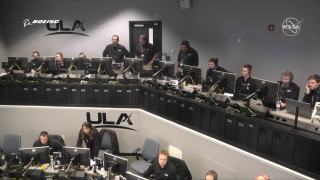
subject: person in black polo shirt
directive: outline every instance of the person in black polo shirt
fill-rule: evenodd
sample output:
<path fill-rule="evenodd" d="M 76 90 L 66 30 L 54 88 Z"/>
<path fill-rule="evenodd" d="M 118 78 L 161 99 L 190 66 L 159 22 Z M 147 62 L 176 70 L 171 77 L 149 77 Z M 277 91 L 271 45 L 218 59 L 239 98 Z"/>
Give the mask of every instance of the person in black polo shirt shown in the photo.
<path fill-rule="evenodd" d="M 185 40 L 186 41 L 182 41 L 181 46 L 181 50 L 179 52 L 177 61 L 175 65 L 175 69 L 177 69 L 182 65 L 186 65 L 193 66 L 197 67 L 199 64 L 199 60 L 197 51 L 191 47 L 190 46 L 189 42 Z"/>
<path fill-rule="evenodd" d="M 152 44 L 147 42 L 147 37 L 144 35 L 140 35 L 139 43 L 136 48 L 135 57 L 135 58 L 139 58 L 143 59 L 144 69 L 151 70 L 152 68 L 153 63 L 156 58 L 157 57 L 159 53 L 156 47 Z"/>
<path fill-rule="evenodd" d="M 320 76 L 316 74 L 313 74 L 308 78 L 308 82 L 306 86 L 306 92 L 303 99 L 303 102 L 312 104 L 311 105 L 311 106 L 312 111 L 314 107 L 316 103 L 316 102 L 320 102 Z"/>
<path fill-rule="evenodd" d="M 112 38 L 112 44 L 107 45 L 104 51 L 103 52 L 103 57 L 112 57 L 115 63 L 121 63 L 123 66 L 123 61 L 124 55 L 126 58 L 130 57 L 130 53 L 129 52 L 123 45 L 119 44 L 119 36 L 117 35 L 113 35 Z"/>
<path fill-rule="evenodd" d="M 251 83 L 251 76 L 252 66 L 248 64 L 247 64 L 243 66 L 242 71 L 242 76 L 238 77 L 236 80 L 235 94 L 234 99 L 241 99 L 245 97 L 250 94 L 252 94 L 255 90 L 254 85 L 255 84 Z"/>
<path fill-rule="evenodd" d="M 280 85 L 278 96 L 280 101 L 280 105 L 282 109 L 283 108 L 286 107 L 285 98 L 296 100 L 298 100 L 300 91 L 300 87 L 298 86 L 293 82 L 292 81 L 294 77 L 292 72 L 288 71 L 286 71 L 282 73 L 281 77 L 281 81 L 279 81 Z"/>
<path fill-rule="evenodd" d="M 216 58 L 211 58 L 209 61 L 209 69 L 207 71 L 206 76 L 208 77 L 212 77 L 212 70 L 220 71 L 223 72 L 227 72 L 225 69 L 219 66 L 218 65 L 218 61 L 220 61 Z"/>
<path fill-rule="evenodd" d="M 143 174 L 142 176 L 146 178 L 150 178 L 151 175 L 154 174 L 156 180 L 177 180 L 177 172 L 175 165 L 170 162 L 168 162 L 168 157 L 169 155 L 167 151 L 163 150 L 159 153 L 158 160 L 153 161 L 153 162 L 149 167 Z"/>
<path fill-rule="evenodd" d="M 40 135 L 39 139 L 34 142 L 33 147 L 36 147 L 49 146 L 49 148 L 52 148 L 51 152 L 62 152 L 63 148 L 63 146 L 58 140 L 49 138 L 48 133 L 49 132 L 43 131 L 40 134 Z"/>

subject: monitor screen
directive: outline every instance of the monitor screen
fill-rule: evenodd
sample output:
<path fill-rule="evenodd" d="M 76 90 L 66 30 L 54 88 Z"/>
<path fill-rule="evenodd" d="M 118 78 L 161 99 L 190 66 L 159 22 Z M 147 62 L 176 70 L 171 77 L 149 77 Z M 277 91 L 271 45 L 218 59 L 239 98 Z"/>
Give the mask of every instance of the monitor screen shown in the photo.
<path fill-rule="evenodd" d="M 202 78 L 201 71 L 202 73 L 201 68 L 196 67 L 192 66 L 184 65 L 182 66 L 183 72 L 182 76 L 186 76 L 187 74 L 191 74 L 190 75 L 192 78 L 192 80 L 188 82 L 192 82 L 193 80 L 194 84 L 201 84 L 201 76 Z"/>
<path fill-rule="evenodd" d="M 222 92 L 228 93 L 230 94 L 234 94 L 235 90 L 235 88 L 236 74 L 224 72 L 213 70 L 212 71 L 212 82 L 213 84 L 217 83 L 217 88 L 216 86 L 215 92 L 219 93 Z"/>
<path fill-rule="evenodd" d="M 26 165 L 30 163 L 32 158 L 34 159 L 34 165 L 41 164 L 50 163 L 50 151 L 49 146 L 44 146 L 42 147 L 24 148 L 19 149 L 19 150 L 21 161 L 24 165 Z"/>
<path fill-rule="evenodd" d="M 255 90 L 257 93 L 256 97 L 253 97 L 259 101 L 260 99 L 265 107 L 274 108 L 275 110 L 278 98 L 279 86 L 280 86 L 278 82 L 276 82 L 260 79 L 252 77 L 252 81 L 251 81 L 255 86 Z"/>
<path fill-rule="evenodd" d="M 111 75 L 113 74 L 112 63 L 112 57 L 95 57 L 97 58 L 92 58 L 91 70 L 97 73 L 99 72 L 97 72 L 99 69 L 99 65 L 100 67 L 100 74 L 106 74 Z"/>
<path fill-rule="evenodd" d="M 8 57 L 8 64 L 6 65 L 10 66 L 7 68 L 11 68 L 9 67 L 13 66 L 12 70 L 28 70 L 28 58 L 24 57 Z"/>
<path fill-rule="evenodd" d="M 121 157 L 116 156 L 105 152 L 104 155 L 104 169 L 107 170 L 112 167 L 112 172 L 116 174 L 120 174 L 125 177 L 128 170 L 128 160 Z"/>
<path fill-rule="evenodd" d="M 131 64 L 132 68 L 129 70 L 135 74 L 140 73 L 140 75 L 143 71 L 143 59 L 131 58 L 124 58 L 124 70 L 127 69 Z"/>
<path fill-rule="evenodd" d="M 73 165 L 79 165 L 90 166 L 90 149 L 88 148 L 70 147 L 64 146 L 63 148 L 63 152 L 64 164 L 69 164 L 72 158 L 74 158 Z"/>

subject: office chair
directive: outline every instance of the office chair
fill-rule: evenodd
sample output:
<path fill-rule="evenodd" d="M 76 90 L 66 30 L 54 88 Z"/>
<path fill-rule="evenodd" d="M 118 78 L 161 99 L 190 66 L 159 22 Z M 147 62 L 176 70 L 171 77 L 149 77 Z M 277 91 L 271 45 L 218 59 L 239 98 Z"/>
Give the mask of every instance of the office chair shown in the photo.
<path fill-rule="evenodd" d="M 175 157 L 169 156 L 168 159 L 168 161 L 172 163 L 174 166 L 175 164 L 177 175 L 177 180 L 191 180 L 192 178 L 192 176 L 185 162 L 186 161 L 184 161 L 180 159 Z"/>
<path fill-rule="evenodd" d="M 170 145 L 169 144 L 168 152 L 170 156 L 175 157 L 179 159 L 182 159 L 182 151 Z"/>
<path fill-rule="evenodd" d="M 49 133 L 48 138 L 53 139 L 55 139 L 59 141 L 62 145 L 62 146 L 66 146 L 64 140 L 61 135 L 54 134 L 50 134 Z"/>
<path fill-rule="evenodd" d="M 114 148 L 112 148 L 111 139 L 111 138 L 108 132 L 104 132 L 102 137 L 102 141 L 100 147 L 99 154 L 98 152 L 98 157 L 103 160 L 104 158 L 104 152 L 110 153 L 112 154 L 114 150 Z"/>
<path fill-rule="evenodd" d="M 148 169 L 152 162 L 158 158 L 158 154 L 160 143 L 152 139 L 148 138 L 146 138 L 142 149 L 142 154 L 137 153 L 141 150 L 141 148 L 137 148 L 137 149 L 133 151 L 133 155 L 135 155 L 137 159 L 138 160 L 131 164 L 131 168 L 135 171 L 140 174 L 142 174 Z M 139 160 L 139 156 L 143 158 L 141 158 Z"/>
<path fill-rule="evenodd" d="M 15 153 L 19 154 L 19 150 L 21 147 L 21 137 L 20 135 L 10 134 L 6 134 L 4 137 L 2 149 L 3 155 L 6 155 L 7 158 L 11 153 Z"/>

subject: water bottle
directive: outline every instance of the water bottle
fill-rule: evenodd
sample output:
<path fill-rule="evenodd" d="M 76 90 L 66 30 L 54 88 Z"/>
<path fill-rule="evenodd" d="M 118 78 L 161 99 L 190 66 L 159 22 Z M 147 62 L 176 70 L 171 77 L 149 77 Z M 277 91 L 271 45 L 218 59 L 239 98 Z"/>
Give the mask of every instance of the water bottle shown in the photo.
<path fill-rule="evenodd" d="M 276 110 L 279 111 L 280 111 L 280 101 L 278 100 L 276 104 Z"/>
<path fill-rule="evenodd" d="M 53 156 L 51 155 L 50 157 L 51 167 L 54 168 Z"/>

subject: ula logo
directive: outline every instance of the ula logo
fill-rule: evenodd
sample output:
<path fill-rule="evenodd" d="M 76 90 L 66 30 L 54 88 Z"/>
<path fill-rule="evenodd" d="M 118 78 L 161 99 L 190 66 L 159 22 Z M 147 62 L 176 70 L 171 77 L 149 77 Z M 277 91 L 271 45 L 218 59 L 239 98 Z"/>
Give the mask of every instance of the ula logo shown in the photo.
<path fill-rule="evenodd" d="M 113 128 L 127 129 L 130 130 L 137 131 L 137 130 L 130 128 L 122 126 L 120 126 L 120 124 L 125 122 L 129 124 L 127 125 L 133 125 L 133 124 L 130 118 L 132 114 L 128 115 L 125 113 L 121 113 L 117 121 L 108 121 L 106 115 L 106 113 L 98 113 L 98 120 L 92 120 L 91 117 L 90 112 L 87 112 L 86 114 L 87 122 L 90 122 L 92 125 L 96 125 L 93 127 L 100 128 L 106 127 Z M 99 124 L 101 125 L 98 125 Z"/>
<path fill-rule="evenodd" d="M 285 19 L 282 24 L 282 31 L 288 36 L 295 36 L 300 32 L 301 28 L 301 24 L 303 20 L 299 21 L 295 18 L 291 17 L 286 19 Z"/>
<path fill-rule="evenodd" d="M 63 20 L 60 20 L 59 23 L 56 23 L 52 25 L 55 27 L 51 27 L 51 24 L 52 23 L 47 23 L 47 29 L 50 31 L 60 31 L 58 32 L 50 33 L 45 36 L 47 36 L 51 35 L 66 34 L 72 34 L 76 35 L 89 36 L 85 34 L 77 32 L 74 31 L 77 29 L 81 29 L 82 31 L 86 31 L 83 25 L 84 23 L 84 21 L 76 20 L 73 25 L 72 28 L 67 28 L 63 26 Z"/>

